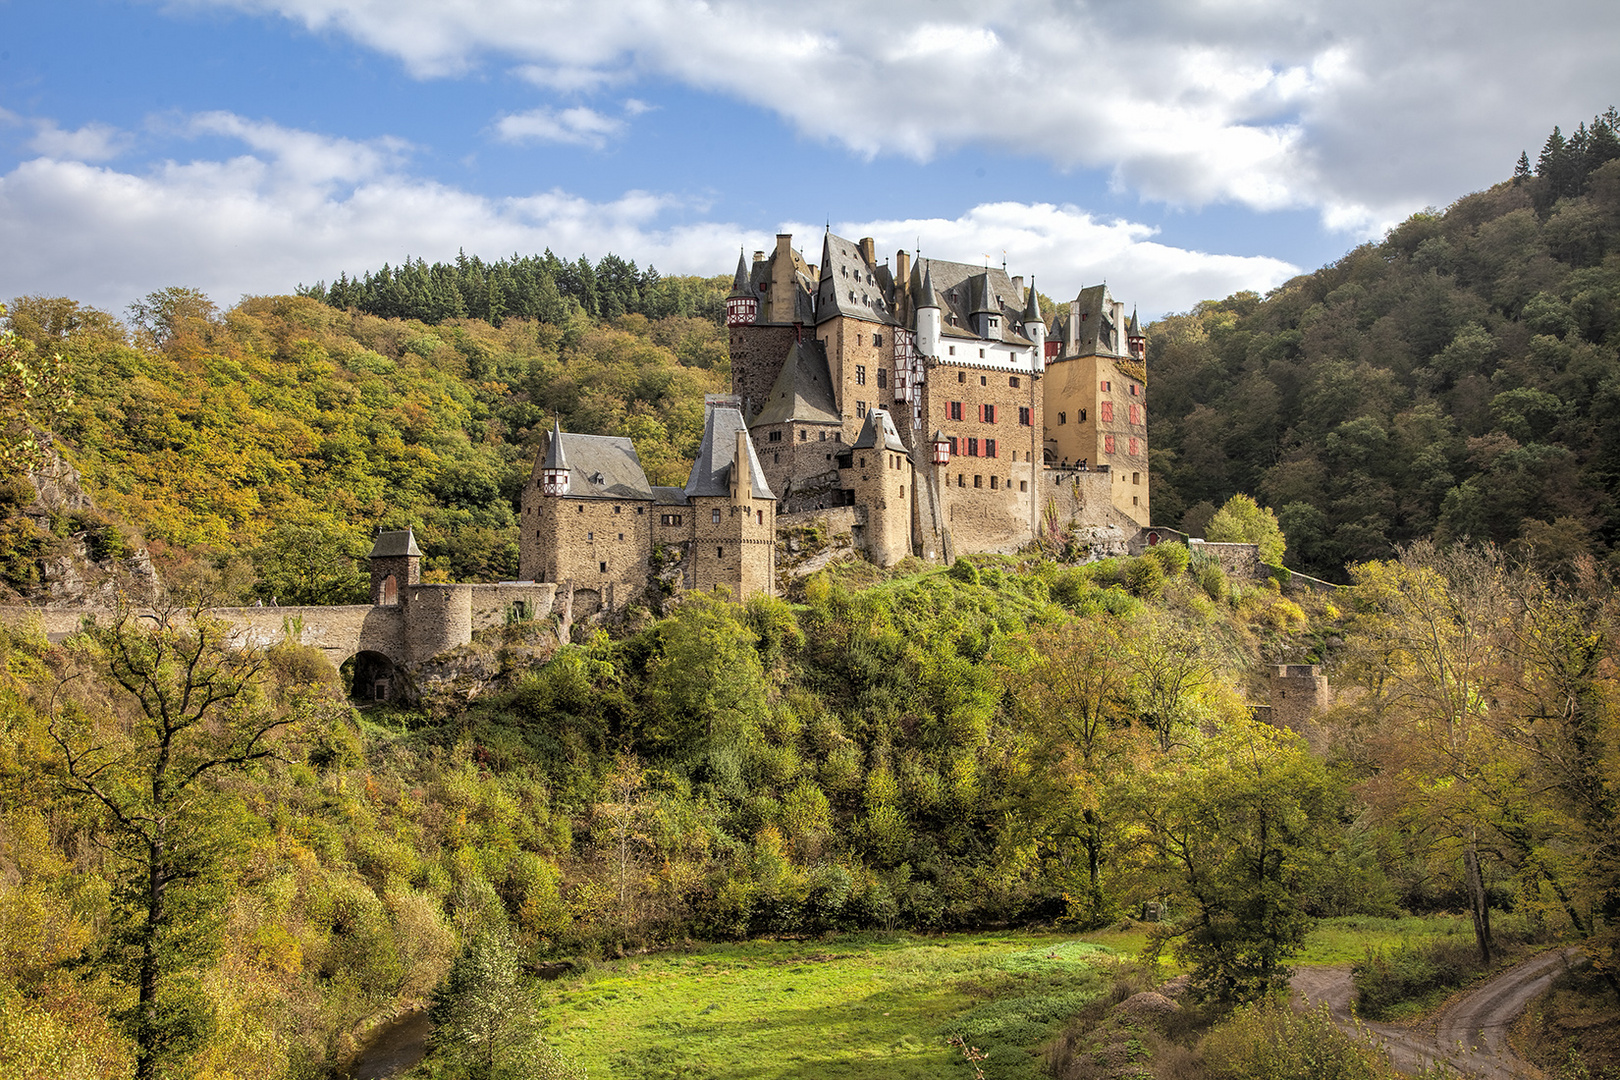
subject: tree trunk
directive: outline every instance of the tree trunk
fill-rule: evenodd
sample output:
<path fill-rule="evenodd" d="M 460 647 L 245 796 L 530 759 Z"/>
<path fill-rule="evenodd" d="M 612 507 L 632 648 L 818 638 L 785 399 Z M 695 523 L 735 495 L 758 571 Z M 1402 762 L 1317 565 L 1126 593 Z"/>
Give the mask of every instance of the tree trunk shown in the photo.
<path fill-rule="evenodd" d="M 163 855 L 164 847 L 161 840 L 152 840 L 147 845 L 147 885 L 145 899 L 145 918 L 140 937 L 141 955 L 138 982 L 136 1080 L 154 1080 L 159 1059 L 157 1006 L 159 937 L 164 917 L 167 880 Z"/>
<path fill-rule="evenodd" d="M 1464 854 L 1466 890 L 1468 894 L 1476 939 L 1482 963 L 1490 965 L 1493 955 L 1493 944 L 1490 926 L 1488 904 L 1476 844 L 1471 840 Z"/>

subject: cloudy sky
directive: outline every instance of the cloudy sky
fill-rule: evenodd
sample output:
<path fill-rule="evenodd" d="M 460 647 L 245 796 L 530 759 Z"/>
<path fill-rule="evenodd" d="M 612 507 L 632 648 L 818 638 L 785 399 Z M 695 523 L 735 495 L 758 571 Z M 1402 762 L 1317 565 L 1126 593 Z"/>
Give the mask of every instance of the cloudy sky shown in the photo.
<path fill-rule="evenodd" d="M 1056 297 L 1103 279 L 1147 317 L 1247 288 L 1263 290 L 1330 261 L 1409 214 L 1505 179 L 1521 148 L 1534 155 L 1553 124 L 1569 129 L 1615 102 L 1620 6 L 1610 0 L 1421 0 L 815 0 L 0 0 L 0 295 L 67 295 L 118 313 L 133 299 L 170 284 L 203 288 L 222 304 L 416 256 L 615 253 L 668 273 L 729 274 L 739 248 L 767 248 L 775 231 L 792 231 L 815 260 L 821 228 L 958 261 L 1002 260 Z"/>

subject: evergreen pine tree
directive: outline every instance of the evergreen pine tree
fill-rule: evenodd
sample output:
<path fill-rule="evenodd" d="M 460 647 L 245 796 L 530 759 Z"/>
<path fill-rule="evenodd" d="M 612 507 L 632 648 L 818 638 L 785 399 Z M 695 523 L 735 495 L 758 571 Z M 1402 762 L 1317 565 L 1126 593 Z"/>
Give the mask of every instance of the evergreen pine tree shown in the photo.
<path fill-rule="evenodd" d="M 1513 173 L 1513 182 L 1515 186 L 1521 185 L 1533 176 L 1527 153 L 1522 151 Z"/>

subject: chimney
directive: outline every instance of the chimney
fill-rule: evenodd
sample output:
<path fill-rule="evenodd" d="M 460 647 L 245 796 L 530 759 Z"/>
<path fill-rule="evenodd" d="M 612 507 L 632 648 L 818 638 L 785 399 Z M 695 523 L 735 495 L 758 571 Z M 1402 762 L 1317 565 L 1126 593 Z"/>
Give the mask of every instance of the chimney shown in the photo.
<path fill-rule="evenodd" d="M 864 262 L 870 267 L 875 267 L 876 262 L 875 249 L 875 240 L 870 237 L 859 239 L 858 245 Z"/>
<path fill-rule="evenodd" d="M 895 260 L 896 270 L 895 280 L 903 290 L 909 281 L 910 267 L 910 253 L 902 249 L 897 251 Z"/>
<path fill-rule="evenodd" d="M 754 250 L 752 260 L 755 263 L 764 261 L 766 254 L 763 250 Z"/>
<path fill-rule="evenodd" d="M 1024 279 L 1022 275 L 1011 277 L 1011 282 L 1014 293 L 1014 302 L 1021 304 L 1025 302 Z"/>

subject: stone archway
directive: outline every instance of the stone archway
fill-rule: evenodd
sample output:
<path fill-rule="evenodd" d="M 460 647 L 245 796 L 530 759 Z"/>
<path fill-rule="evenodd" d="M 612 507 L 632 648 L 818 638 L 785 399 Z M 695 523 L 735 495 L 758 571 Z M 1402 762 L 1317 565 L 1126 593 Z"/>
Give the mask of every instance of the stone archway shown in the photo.
<path fill-rule="evenodd" d="M 382 653 L 369 650 L 361 650 L 344 662 L 340 669 L 347 690 L 351 699 L 357 702 L 391 701 L 401 690 L 401 673 L 391 659 Z"/>

